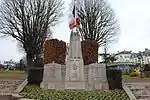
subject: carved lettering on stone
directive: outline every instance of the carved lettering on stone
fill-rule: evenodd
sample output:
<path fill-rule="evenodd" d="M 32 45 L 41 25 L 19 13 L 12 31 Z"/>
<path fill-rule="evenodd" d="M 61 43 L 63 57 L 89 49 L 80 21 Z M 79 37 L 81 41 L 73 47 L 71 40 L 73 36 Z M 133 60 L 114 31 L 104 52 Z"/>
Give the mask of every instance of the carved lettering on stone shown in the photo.
<path fill-rule="evenodd" d="M 75 63 L 72 67 L 72 73 L 71 80 L 79 80 L 79 68 Z"/>

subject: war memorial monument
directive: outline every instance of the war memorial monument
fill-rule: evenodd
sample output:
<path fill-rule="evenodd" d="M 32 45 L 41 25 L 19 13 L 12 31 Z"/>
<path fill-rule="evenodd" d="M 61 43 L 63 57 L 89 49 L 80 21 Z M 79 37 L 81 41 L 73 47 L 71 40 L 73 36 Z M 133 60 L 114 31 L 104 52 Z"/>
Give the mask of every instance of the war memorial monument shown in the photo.
<path fill-rule="evenodd" d="M 69 46 L 68 55 L 66 55 L 66 60 L 65 65 L 58 64 L 54 62 L 53 63 L 49 63 L 44 65 L 43 80 L 40 87 L 44 89 L 61 90 L 84 90 L 88 91 L 99 90 L 105 90 L 109 89 L 106 74 L 106 68 L 104 64 L 95 63 L 87 65 L 84 65 L 83 60 L 81 47 L 80 36 L 78 28 L 74 27 L 71 31 Z"/>

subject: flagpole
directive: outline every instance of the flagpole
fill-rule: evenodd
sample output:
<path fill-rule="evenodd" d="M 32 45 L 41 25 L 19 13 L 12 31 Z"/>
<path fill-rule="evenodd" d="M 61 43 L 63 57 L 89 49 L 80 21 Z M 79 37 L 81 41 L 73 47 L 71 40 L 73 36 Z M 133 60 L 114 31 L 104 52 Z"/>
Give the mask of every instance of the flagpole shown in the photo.
<path fill-rule="evenodd" d="M 76 24 L 76 0 L 74 0 L 74 4 L 75 10 L 75 26 Z"/>

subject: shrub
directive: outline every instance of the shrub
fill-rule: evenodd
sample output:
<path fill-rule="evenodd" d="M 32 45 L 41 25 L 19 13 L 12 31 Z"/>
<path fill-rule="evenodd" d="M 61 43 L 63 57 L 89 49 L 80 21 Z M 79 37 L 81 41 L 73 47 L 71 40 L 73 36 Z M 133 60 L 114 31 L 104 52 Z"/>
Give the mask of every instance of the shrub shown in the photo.
<path fill-rule="evenodd" d="M 150 65 L 148 64 L 147 63 L 144 67 L 144 70 L 142 71 L 150 71 Z"/>
<path fill-rule="evenodd" d="M 146 78 L 150 78 L 150 71 L 144 71 L 144 75 Z"/>
<path fill-rule="evenodd" d="M 81 42 L 82 52 L 84 63 L 84 65 L 87 65 L 98 62 L 98 43 L 96 41 L 92 40 L 86 40 Z"/>
<path fill-rule="evenodd" d="M 118 69 L 107 69 L 106 73 L 107 71 L 107 76 L 109 87 L 109 89 L 122 89 L 122 71 Z"/>
<path fill-rule="evenodd" d="M 44 66 L 42 58 L 39 58 L 35 60 L 33 64 L 33 68 L 30 68 L 28 71 L 28 83 L 31 84 L 37 84 L 37 85 L 41 83 L 43 78 L 43 66 Z"/>
<path fill-rule="evenodd" d="M 138 75 L 134 72 L 132 72 L 131 74 L 130 72 L 130 77 L 136 77 Z"/>
<path fill-rule="evenodd" d="M 129 72 L 123 72 L 123 75 L 129 75 Z"/>
<path fill-rule="evenodd" d="M 44 47 L 44 64 L 51 63 L 54 61 L 56 63 L 61 64 L 65 64 L 66 52 L 66 43 L 64 41 L 60 41 L 56 39 L 52 39 L 50 40 L 46 40 Z"/>
<path fill-rule="evenodd" d="M 33 84 L 40 85 L 41 81 L 42 83 L 43 75 L 43 68 L 30 68 L 28 71 L 28 82 L 29 84 Z"/>
<path fill-rule="evenodd" d="M 150 65 L 148 64 L 147 63 L 144 67 L 144 71 L 143 69 L 144 73 L 144 75 L 147 79 L 148 78 L 150 77 Z"/>
<path fill-rule="evenodd" d="M 130 77 L 136 77 L 141 75 L 140 69 L 135 69 L 135 70 L 131 72 Z"/>

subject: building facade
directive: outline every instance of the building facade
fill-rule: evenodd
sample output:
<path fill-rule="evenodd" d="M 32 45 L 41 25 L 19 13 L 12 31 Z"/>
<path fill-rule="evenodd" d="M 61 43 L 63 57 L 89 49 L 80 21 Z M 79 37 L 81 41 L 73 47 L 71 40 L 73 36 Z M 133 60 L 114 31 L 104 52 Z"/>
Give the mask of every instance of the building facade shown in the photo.
<path fill-rule="evenodd" d="M 145 51 L 139 53 L 143 54 L 142 55 L 141 63 L 146 64 L 150 64 L 150 50 L 146 48 Z"/>
<path fill-rule="evenodd" d="M 116 53 L 115 56 L 117 58 L 116 62 L 131 62 L 145 64 L 150 64 L 150 50 L 146 48 L 144 51 L 136 53 L 132 53 L 132 51 L 124 51 L 126 50 Z M 139 57 L 140 54 L 141 57 Z"/>
<path fill-rule="evenodd" d="M 124 51 L 126 50 L 119 52 L 115 54 L 115 58 L 118 59 L 114 62 L 132 62 L 131 58 L 132 52 L 133 51 Z"/>

